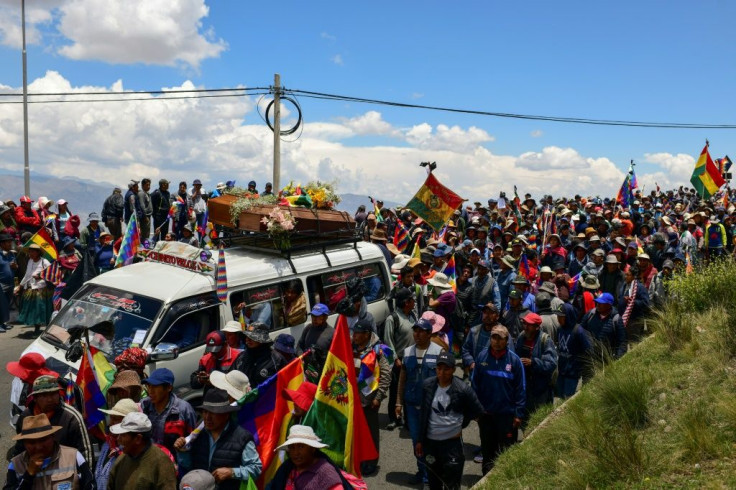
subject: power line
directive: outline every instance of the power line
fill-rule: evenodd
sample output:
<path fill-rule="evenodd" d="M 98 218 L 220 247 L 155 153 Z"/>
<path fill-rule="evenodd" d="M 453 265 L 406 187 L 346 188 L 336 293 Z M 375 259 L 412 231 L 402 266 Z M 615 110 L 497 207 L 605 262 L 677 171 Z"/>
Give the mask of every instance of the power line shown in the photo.
<path fill-rule="evenodd" d="M 225 94 L 203 95 L 164 97 L 137 97 L 125 98 L 103 99 L 70 99 L 48 100 L 28 101 L 27 104 L 43 104 L 66 103 L 89 103 L 112 102 L 145 101 L 162 101 L 173 100 L 198 99 L 232 97 L 242 97 L 246 95 L 262 95 L 258 92 L 250 94 Z M 1 101 L 0 105 L 7 104 L 22 104 L 22 101 Z M 268 92 L 263 92 L 263 94 L 268 94 Z"/>
<path fill-rule="evenodd" d="M 411 108 L 496 117 L 568 123 L 599 125 L 660 128 L 683 129 L 736 129 L 736 125 L 720 124 L 652 122 L 594 119 L 552 116 L 530 115 L 510 113 L 505 113 L 486 111 L 414 104 L 363 98 L 300 90 L 284 90 L 292 94 L 299 94 L 305 97 L 317 99 L 342 101 L 383 105 L 406 108 Z"/>
<path fill-rule="evenodd" d="M 671 129 L 736 129 L 736 124 L 717 124 L 616 120 L 538 115 L 498 112 L 407 103 L 294 89 L 282 88 L 283 94 L 299 95 L 306 98 L 380 105 L 392 107 L 429 110 L 453 113 L 505 118 L 574 124 Z M 27 102 L 37 104 L 60 103 L 84 103 L 173 100 L 264 95 L 272 93 L 272 87 L 253 87 L 249 88 L 189 89 L 100 92 L 65 92 L 28 94 L 29 97 L 72 97 L 71 99 L 51 100 L 36 100 Z M 93 96 L 100 97 L 114 95 L 164 95 L 186 93 L 195 94 L 190 96 L 104 98 L 94 99 L 78 99 L 79 96 Z M 21 97 L 20 93 L 0 93 L 0 97 Z M 0 105 L 5 104 L 21 104 L 23 101 L 0 101 Z"/>
<path fill-rule="evenodd" d="M 228 88 L 206 89 L 183 89 L 161 90 L 120 91 L 100 92 L 68 92 L 34 93 L 29 93 L 28 96 L 89 96 L 116 95 L 165 94 L 190 93 L 205 93 L 230 92 L 268 91 L 270 87 L 243 87 L 241 88 Z M 23 93 L 0 93 L 0 97 L 20 97 Z"/>

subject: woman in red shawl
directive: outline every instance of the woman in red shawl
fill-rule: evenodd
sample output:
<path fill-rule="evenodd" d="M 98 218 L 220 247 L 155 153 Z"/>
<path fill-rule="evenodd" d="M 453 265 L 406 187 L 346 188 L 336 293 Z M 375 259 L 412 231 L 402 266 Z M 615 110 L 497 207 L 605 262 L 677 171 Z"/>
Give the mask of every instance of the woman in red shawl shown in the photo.
<path fill-rule="evenodd" d="M 548 239 L 548 243 L 541 255 L 541 262 L 542 266 L 547 266 L 551 268 L 561 258 L 566 264 L 567 253 L 566 249 L 562 247 L 559 235 L 555 234 L 551 234 Z"/>

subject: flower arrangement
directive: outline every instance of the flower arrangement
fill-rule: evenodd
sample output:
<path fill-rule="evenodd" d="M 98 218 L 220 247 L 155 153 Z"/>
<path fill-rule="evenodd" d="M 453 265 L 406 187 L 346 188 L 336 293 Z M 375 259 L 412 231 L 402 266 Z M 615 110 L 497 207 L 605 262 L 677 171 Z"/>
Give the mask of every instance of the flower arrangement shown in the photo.
<path fill-rule="evenodd" d="M 301 206 L 314 209 L 322 209 L 329 210 L 333 209 L 335 205 L 339 203 L 341 199 L 335 190 L 336 182 L 331 182 L 325 183 L 318 181 L 310 181 L 306 186 L 296 185 L 292 182 L 280 191 L 279 195 L 282 199 L 282 203 L 294 206 Z"/>
<path fill-rule="evenodd" d="M 231 204 L 229 209 L 230 209 L 231 222 L 235 224 L 238 220 L 242 212 L 247 211 L 256 206 L 265 206 L 277 204 L 279 200 L 275 195 L 260 196 L 257 194 L 251 194 L 240 188 L 235 188 L 230 191 L 226 191 L 226 194 L 231 194 L 236 196 L 239 198 Z M 239 190 L 244 192 L 236 192 Z"/>
<path fill-rule="evenodd" d="M 289 210 L 285 209 L 280 206 L 275 206 L 270 212 L 268 216 L 261 219 L 261 223 L 265 224 L 270 237 L 274 240 L 274 245 L 281 250 L 290 249 L 290 232 L 295 229 L 296 220 Z"/>

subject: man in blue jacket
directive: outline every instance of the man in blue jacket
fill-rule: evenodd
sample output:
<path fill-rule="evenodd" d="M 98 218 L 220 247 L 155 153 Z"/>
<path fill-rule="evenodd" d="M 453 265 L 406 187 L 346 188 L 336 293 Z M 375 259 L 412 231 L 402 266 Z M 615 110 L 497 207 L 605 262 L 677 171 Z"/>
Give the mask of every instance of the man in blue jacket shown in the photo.
<path fill-rule="evenodd" d="M 507 328 L 497 325 L 492 329 L 490 347 L 480 352 L 472 378 L 472 386 L 485 410 L 478 421 L 480 431 L 481 447 L 483 459 L 482 470 L 485 475 L 492 468 L 498 455 L 516 441 L 517 429 L 521 426 L 526 400 L 526 387 L 524 367 L 519 357 L 508 349 L 509 335 Z"/>
<path fill-rule="evenodd" d="M 423 384 L 425 380 L 435 375 L 436 362 L 439 355 L 443 350 L 438 344 L 430 341 L 432 330 L 432 324 L 424 319 L 420 319 L 414 324 L 413 333 L 415 343 L 405 349 L 400 374 L 397 394 L 398 398 L 395 410 L 397 419 L 402 416 L 402 407 L 414 448 L 417 444 L 420 434 L 420 424 L 421 406 L 423 399 Z M 418 456 L 418 471 L 411 484 L 427 483 L 428 479 L 424 464 L 423 458 Z"/>
<path fill-rule="evenodd" d="M 542 317 L 536 313 L 530 312 L 521 319 L 524 330 L 517 339 L 515 351 L 518 355 L 524 367 L 527 392 L 526 412 L 527 416 L 524 420 L 540 406 L 553 401 L 553 389 L 552 376 L 557 367 L 558 356 L 552 337 L 545 332 L 541 331 Z"/>

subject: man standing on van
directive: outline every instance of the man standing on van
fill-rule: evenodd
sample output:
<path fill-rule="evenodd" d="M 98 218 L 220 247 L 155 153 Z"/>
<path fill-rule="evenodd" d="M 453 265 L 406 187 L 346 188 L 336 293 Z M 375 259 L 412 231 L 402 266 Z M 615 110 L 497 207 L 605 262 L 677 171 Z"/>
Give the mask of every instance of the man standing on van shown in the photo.
<path fill-rule="evenodd" d="M 195 411 L 189 403 L 177 397 L 173 392 L 173 386 L 175 379 L 173 372 L 166 368 L 160 368 L 153 371 L 149 377 L 141 381 L 146 387 L 149 396 L 141 400 L 141 409 L 150 419 L 152 426 L 152 436 L 153 442 L 164 446 L 174 454 L 174 443 L 178 437 L 188 436 L 196 426 L 197 417 Z"/>

